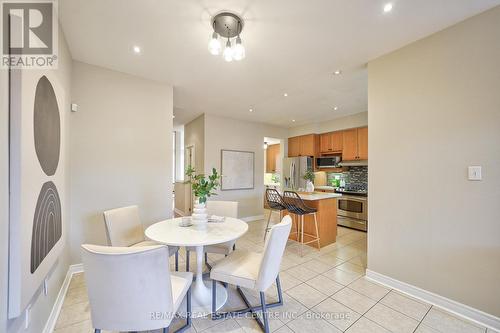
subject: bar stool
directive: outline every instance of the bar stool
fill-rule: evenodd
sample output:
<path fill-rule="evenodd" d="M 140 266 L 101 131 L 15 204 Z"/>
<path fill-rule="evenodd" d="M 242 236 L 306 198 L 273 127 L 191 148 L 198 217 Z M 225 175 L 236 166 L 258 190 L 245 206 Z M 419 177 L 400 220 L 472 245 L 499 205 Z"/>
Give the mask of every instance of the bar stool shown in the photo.
<path fill-rule="evenodd" d="M 266 189 L 266 200 L 269 207 L 270 212 L 268 218 L 266 227 L 264 235 L 264 241 L 265 241 L 268 231 L 270 230 L 269 225 L 271 217 L 273 211 L 279 211 L 280 218 L 280 222 L 282 218 L 282 211 L 287 209 L 286 208 L 286 207 L 282 197 L 276 189 L 268 189 L 270 188 Z"/>
<path fill-rule="evenodd" d="M 290 214 L 299 215 L 299 221 L 297 223 L 297 239 L 298 241 L 299 235 L 299 223 L 300 221 L 300 240 L 301 246 L 300 251 L 300 255 L 303 256 L 303 246 L 310 243 L 317 242 L 318 246 L 318 249 L 320 249 L 320 240 L 316 215 L 317 209 L 307 206 L 297 193 L 292 191 L 284 191 L 283 196 L 283 200 L 285 204 L 286 208 Z M 316 235 L 308 234 L 304 232 L 304 215 L 314 215 L 314 220 Z M 304 234 L 309 237 L 314 238 L 308 242 L 304 242 Z"/>

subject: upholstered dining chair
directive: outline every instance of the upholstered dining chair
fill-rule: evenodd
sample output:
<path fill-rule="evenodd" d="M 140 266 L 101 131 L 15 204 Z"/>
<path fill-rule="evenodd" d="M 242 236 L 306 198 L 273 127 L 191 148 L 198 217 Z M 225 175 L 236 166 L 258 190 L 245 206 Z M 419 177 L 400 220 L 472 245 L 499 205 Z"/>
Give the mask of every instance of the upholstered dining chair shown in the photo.
<path fill-rule="evenodd" d="M 252 312 L 253 316 L 265 333 L 269 333 L 269 320 L 267 310 L 269 308 L 279 306 L 283 304 L 283 300 L 279 276 L 279 271 L 282 258 L 285 249 L 292 224 L 291 216 L 285 216 L 280 223 L 271 227 L 270 233 L 266 240 L 263 253 L 257 253 L 241 250 L 237 250 L 233 252 L 227 257 L 221 260 L 214 265 L 210 273 L 210 277 L 213 283 L 212 290 L 212 319 L 214 320 L 230 316 L 241 315 L 245 313 Z M 235 311 L 222 313 L 217 313 L 216 308 L 216 285 L 217 281 L 236 285 L 237 289 L 247 308 Z M 252 306 L 240 287 L 242 287 L 260 292 L 260 306 Z M 278 301 L 271 304 L 266 304 L 265 297 L 265 292 L 275 280 L 278 296 Z M 254 313 L 262 311 L 263 323 Z"/>
<path fill-rule="evenodd" d="M 140 220 L 138 206 L 135 205 L 131 206 L 113 209 L 104 212 L 104 217 L 108 241 L 109 246 L 131 247 L 144 246 L 159 245 L 158 243 L 145 239 L 143 226 Z M 179 247 L 170 246 L 169 249 L 169 256 L 175 255 L 175 270 L 178 271 L 178 265 L 179 261 L 178 254 Z"/>
<path fill-rule="evenodd" d="M 213 215 L 222 216 L 234 218 L 238 218 L 238 202 L 232 201 L 206 201 L 208 216 Z M 235 241 L 232 241 L 219 244 L 211 245 L 204 247 L 205 265 L 211 270 L 211 266 L 208 262 L 208 253 L 222 254 L 226 256 L 230 254 L 235 248 Z M 195 247 L 186 247 L 186 271 L 189 271 L 189 265 L 190 251 L 195 251 Z"/>
<path fill-rule="evenodd" d="M 141 331 L 162 329 L 166 333 L 185 296 L 186 298 L 186 323 L 181 329 L 183 330 L 191 326 L 191 286 L 193 275 L 188 272 L 171 272 L 168 264 L 169 252 L 167 246 L 161 245 L 137 247 L 114 247 L 83 244 L 82 249 L 82 257 L 84 269 L 84 273 L 89 299 L 92 323 L 96 333 L 102 330 L 117 331 Z"/>

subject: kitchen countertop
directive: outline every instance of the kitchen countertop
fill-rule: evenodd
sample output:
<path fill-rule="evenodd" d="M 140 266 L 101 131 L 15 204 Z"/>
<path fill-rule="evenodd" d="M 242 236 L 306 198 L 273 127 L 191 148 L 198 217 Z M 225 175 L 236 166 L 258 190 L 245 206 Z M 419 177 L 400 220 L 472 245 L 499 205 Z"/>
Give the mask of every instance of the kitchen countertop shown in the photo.
<path fill-rule="evenodd" d="M 331 186 L 324 185 L 320 186 L 315 186 L 315 189 L 322 190 L 324 190 L 335 191 L 335 187 Z"/>
<path fill-rule="evenodd" d="M 338 193 L 315 192 L 310 193 L 312 194 L 308 194 L 298 193 L 300 197 L 304 200 L 309 201 L 321 200 L 342 197 L 342 195 Z"/>
<path fill-rule="evenodd" d="M 270 182 L 272 183 L 264 183 L 265 186 L 273 186 L 278 187 L 282 184 L 278 183 L 274 183 Z"/>

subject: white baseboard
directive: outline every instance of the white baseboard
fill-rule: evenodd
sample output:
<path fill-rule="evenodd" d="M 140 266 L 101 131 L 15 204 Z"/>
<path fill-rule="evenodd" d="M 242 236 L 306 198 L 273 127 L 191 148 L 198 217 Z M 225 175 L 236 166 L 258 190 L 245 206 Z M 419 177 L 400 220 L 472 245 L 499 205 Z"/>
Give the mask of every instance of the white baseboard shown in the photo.
<path fill-rule="evenodd" d="M 255 215 L 257 216 L 252 216 L 240 218 L 242 220 L 246 222 L 249 222 L 256 221 L 264 219 L 264 215 Z"/>
<path fill-rule="evenodd" d="M 458 302 L 420 288 L 367 269 L 366 272 L 366 277 L 373 281 L 384 285 L 388 287 L 399 291 L 408 295 L 426 302 L 459 316 L 463 317 L 469 320 L 500 332 L 500 318 L 496 317 L 492 315 Z"/>
<path fill-rule="evenodd" d="M 56 299 L 51 312 L 42 333 L 51 333 L 53 332 L 60 312 L 68 289 L 71 281 L 72 276 L 77 273 L 83 272 L 83 264 L 77 264 L 73 265 L 70 265 L 62 285 Z"/>

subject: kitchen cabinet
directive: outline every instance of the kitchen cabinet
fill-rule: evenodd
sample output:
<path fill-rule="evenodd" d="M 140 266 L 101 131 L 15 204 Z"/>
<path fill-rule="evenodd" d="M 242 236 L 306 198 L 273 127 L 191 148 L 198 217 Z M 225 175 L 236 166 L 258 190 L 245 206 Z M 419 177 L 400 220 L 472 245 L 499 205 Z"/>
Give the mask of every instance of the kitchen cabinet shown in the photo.
<path fill-rule="evenodd" d="M 333 132 L 321 134 L 320 137 L 320 153 L 324 154 L 333 153 L 338 153 L 342 152 L 343 146 L 343 135 L 342 131 L 336 131 L 338 132 Z"/>
<path fill-rule="evenodd" d="M 318 135 L 314 134 L 305 135 L 296 137 L 292 137 L 288 139 L 288 157 L 309 156 L 316 156 L 318 143 L 318 139 L 319 141 Z"/>
<path fill-rule="evenodd" d="M 270 145 L 267 147 L 266 154 L 266 173 L 273 173 L 277 172 L 278 164 L 277 166 L 277 161 L 279 157 L 280 151 L 280 144 L 273 144 L 275 145 Z"/>
<path fill-rule="evenodd" d="M 343 131 L 343 139 L 342 160 L 346 161 L 357 160 L 368 160 L 368 130 L 367 126 L 362 128 L 357 128 Z"/>

